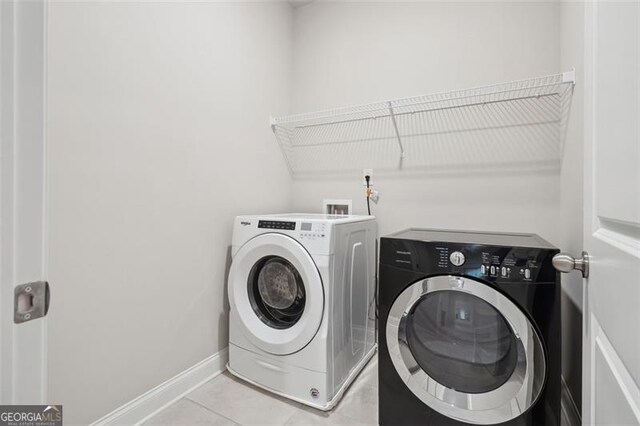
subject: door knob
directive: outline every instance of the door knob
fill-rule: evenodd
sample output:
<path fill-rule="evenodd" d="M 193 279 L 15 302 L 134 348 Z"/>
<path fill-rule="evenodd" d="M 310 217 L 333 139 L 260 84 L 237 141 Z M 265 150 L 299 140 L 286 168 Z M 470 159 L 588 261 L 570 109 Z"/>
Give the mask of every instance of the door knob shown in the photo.
<path fill-rule="evenodd" d="M 552 260 L 552 264 L 559 272 L 568 273 L 574 270 L 578 270 L 581 271 L 583 278 L 588 278 L 589 272 L 589 256 L 587 252 L 583 250 L 581 258 L 575 258 L 568 254 L 564 253 L 560 253 L 555 255 Z"/>

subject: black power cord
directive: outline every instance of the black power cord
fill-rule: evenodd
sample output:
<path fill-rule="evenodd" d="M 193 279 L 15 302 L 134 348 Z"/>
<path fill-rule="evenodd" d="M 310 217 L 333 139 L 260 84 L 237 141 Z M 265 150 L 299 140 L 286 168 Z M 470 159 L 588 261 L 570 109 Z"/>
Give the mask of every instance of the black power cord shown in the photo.
<path fill-rule="evenodd" d="M 378 306 L 378 273 L 376 269 L 375 280 L 374 300 L 375 308 L 375 319 L 377 320 L 378 318 L 379 307 Z M 365 175 L 366 186 L 367 190 L 366 196 L 367 206 L 368 215 L 371 215 L 370 204 L 370 192 L 369 194 L 370 186 L 370 175 Z M 378 246 L 378 242 L 376 238 L 376 265 L 378 264 L 377 259 Z M 377 321 L 376 322 L 376 328 L 377 326 Z"/>
<path fill-rule="evenodd" d="M 370 177 L 369 175 L 365 175 L 365 177 L 367 192 L 366 196 L 367 206 L 368 215 L 371 215 L 370 204 L 370 196 L 369 192 L 370 186 Z"/>

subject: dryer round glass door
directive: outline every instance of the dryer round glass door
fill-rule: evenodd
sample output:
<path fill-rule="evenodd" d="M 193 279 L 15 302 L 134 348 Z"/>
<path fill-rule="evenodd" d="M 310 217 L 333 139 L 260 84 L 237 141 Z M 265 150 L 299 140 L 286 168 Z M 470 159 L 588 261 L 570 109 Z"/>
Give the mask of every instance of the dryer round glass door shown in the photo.
<path fill-rule="evenodd" d="M 324 306 L 324 291 L 321 277 L 312 258 L 302 245 L 292 238 L 283 234 L 267 233 L 251 239 L 238 250 L 233 259 L 229 275 L 228 290 L 231 309 L 237 313 L 238 325 L 247 339 L 265 352 L 281 355 L 294 353 L 305 347 L 314 337 L 321 324 Z"/>
<path fill-rule="evenodd" d="M 526 315 L 508 298 L 490 286 L 471 278 L 455 276 L 436 276 L 412 284 L 399 295 L 390 309 L 386 329 L 387 346 L 394 366 L 406 385 L 423 403 L 447 417 L 475 424 L 492 424 L 506 422 L 524 413 L 539 397 L 545 380 L 546 368 L 543 347 L 538 334 Z"/>

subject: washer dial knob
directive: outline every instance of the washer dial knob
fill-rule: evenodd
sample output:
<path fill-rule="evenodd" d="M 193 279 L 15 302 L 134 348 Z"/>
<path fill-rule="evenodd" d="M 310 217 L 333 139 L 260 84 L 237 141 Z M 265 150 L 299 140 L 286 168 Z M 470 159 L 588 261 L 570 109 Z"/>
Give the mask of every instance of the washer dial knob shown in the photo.
<path fill-rule="evenodd" d="M 450 256 L 450 262 L 455 266 L 459 266 L 463 265 L 465 261 L 465 257 L 463 253 L 459 251 L 454 251 Z"/>

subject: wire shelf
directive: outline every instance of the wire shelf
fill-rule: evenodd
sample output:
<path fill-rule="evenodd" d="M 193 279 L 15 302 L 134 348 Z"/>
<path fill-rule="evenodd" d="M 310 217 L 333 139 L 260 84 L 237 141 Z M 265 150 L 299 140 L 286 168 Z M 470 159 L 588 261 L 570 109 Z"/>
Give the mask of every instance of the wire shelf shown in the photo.
<path fill-rule="evenodd" d="M 342 174 L 373 168 L 378 171 L 467 169 L 473 167 L 490 169 L 496 166 L 559 168 L 575 77 L 574 71 L 553 75 L 481 87 L 307 113 L 271 118 L 271 125 L 293 177 Z"/>

